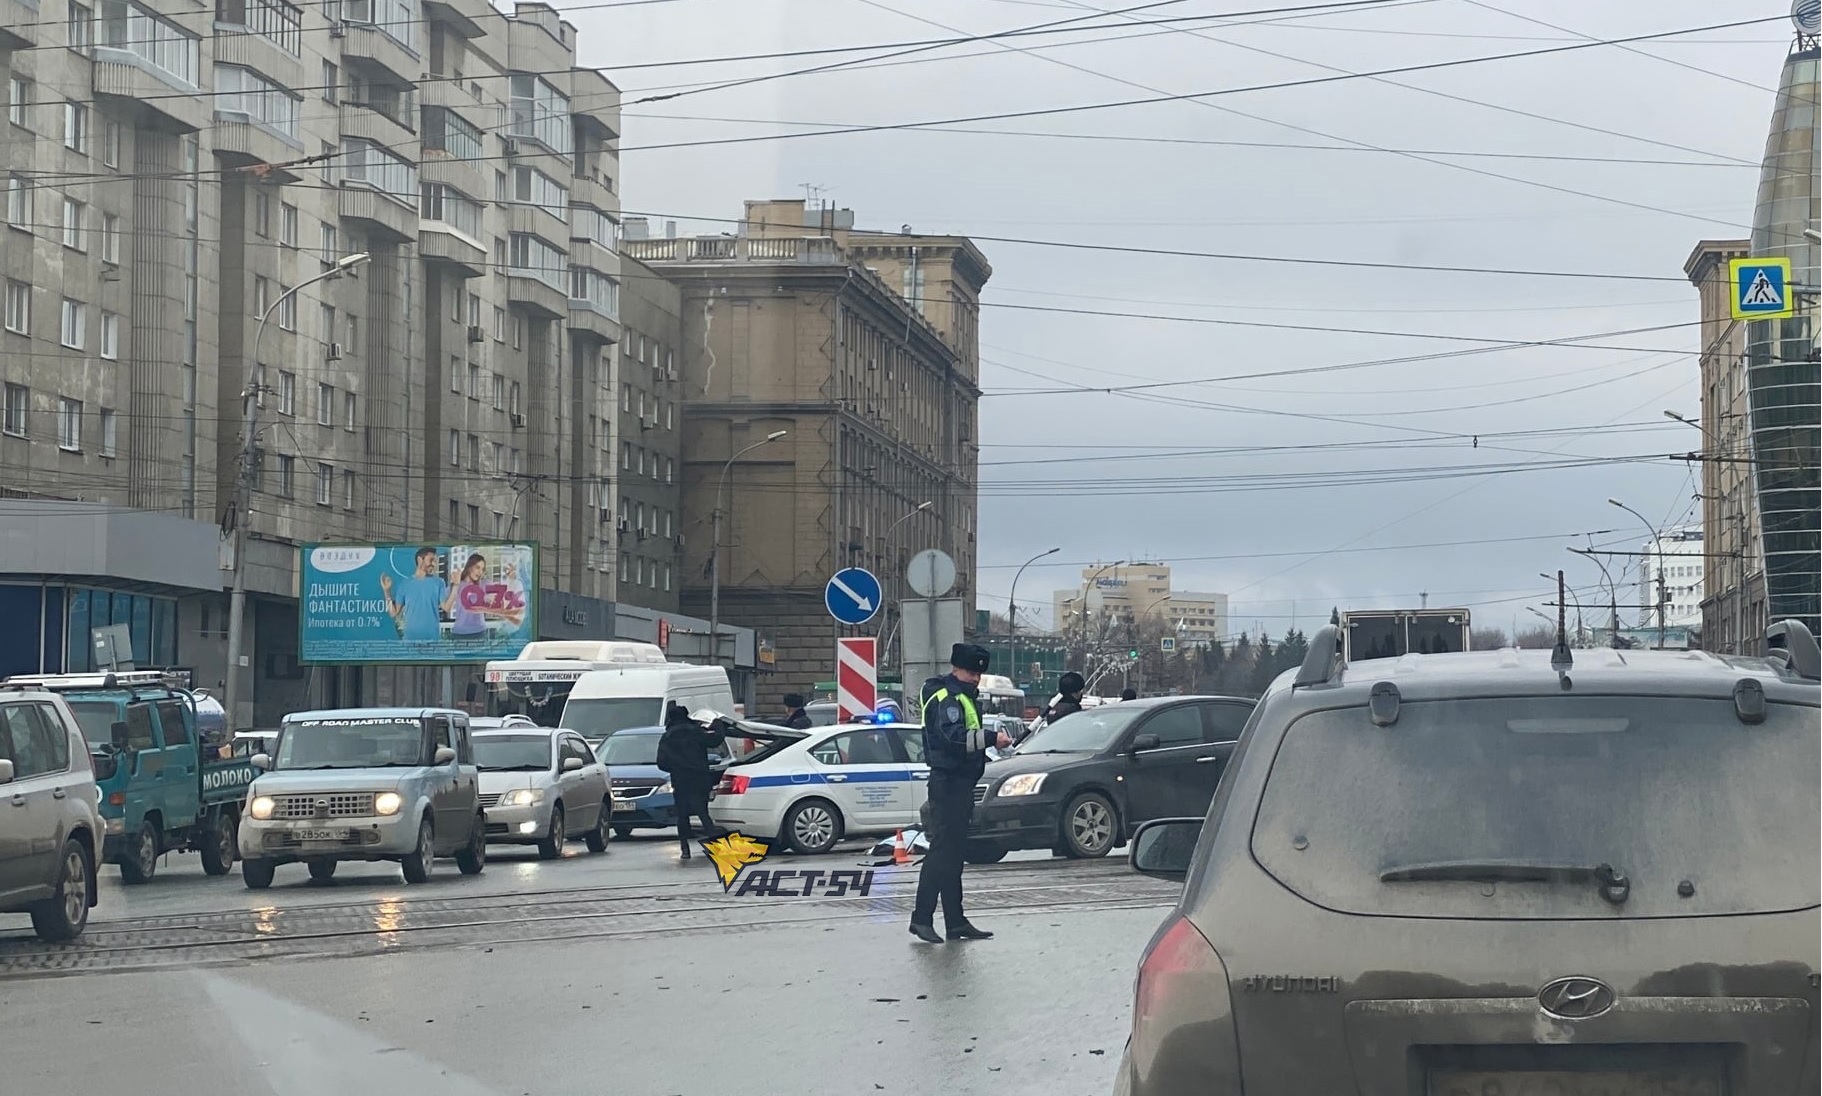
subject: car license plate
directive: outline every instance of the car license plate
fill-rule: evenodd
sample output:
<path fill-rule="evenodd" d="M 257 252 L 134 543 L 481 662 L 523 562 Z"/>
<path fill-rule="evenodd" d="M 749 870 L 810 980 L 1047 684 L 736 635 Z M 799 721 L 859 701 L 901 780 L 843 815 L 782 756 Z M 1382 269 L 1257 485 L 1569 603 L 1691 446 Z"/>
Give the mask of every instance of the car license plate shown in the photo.
<path fill-rule="evenodd" d="M 631 812 L 636 809 L 634 804 L 625 799 L 615 798 L 612 802 L 612 809 L 616 812 Z"/>
<path fill-rule="evenodd" d="M 293 832 L 297 841 L 310 843 L 319 842 L 343 842 L 349 837 L 349 831 L 345 829 L 301 829 Z"/>
<path fill-rule="evenodd" d="M 1431 1075 L 1429 1096 L 1723 1096 L 1726 1090 L 1718 1073 L 1700 1070 L 1671 1069 L 1667 1070 L 1612 1071 L 1453 1071 Z"/>

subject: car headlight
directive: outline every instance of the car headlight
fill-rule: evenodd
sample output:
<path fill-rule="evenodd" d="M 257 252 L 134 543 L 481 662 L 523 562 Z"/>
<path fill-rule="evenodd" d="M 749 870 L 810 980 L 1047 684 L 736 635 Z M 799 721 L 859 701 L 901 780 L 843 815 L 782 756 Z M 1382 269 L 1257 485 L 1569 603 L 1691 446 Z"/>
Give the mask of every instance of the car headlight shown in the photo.
<path fill-rule="evenodd" d="M 1007 778 L 1000 786 L 997 794 L 1003 797 L 1032 795 L 1040 790 L 1048 773 L 1029 773 L 1015 775 Z"/>
<path fill-rule="evenodd" d="M 673 794 L 674 790 L 672 784 L 668 782 L 655 789 L 655 794 Z"/>
<path fill-rule="evenodd" d="M 499 801 L 501 806 L 516 807 L 530 806 L 542 801 L 544 797 L 543 789 L 531 788 L 522 788 L 510 791 L 502 795 Z"/>
<path fill-rule="evenodd" d="M 249 806 L 249 813 L 255 820 L 267 820 L 271 818 L 275 810 L 275 801 L 272 797 L 263 795 L 253 798 Z"/>
<path fill-rule="evenodd" d="M 395 792 L 385 792 L 376 796 L 374 802 L 374 809 L 376 814 L 382 816 L 396 815 L 403 807 L 403 797 Z"/>

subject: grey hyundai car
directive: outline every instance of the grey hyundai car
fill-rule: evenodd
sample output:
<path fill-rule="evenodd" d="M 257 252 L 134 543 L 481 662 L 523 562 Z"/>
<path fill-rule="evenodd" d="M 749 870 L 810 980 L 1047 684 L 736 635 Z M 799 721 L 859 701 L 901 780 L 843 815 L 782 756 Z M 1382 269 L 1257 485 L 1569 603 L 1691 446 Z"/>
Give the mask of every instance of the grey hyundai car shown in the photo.
<path fill-rule="evenodd" d="M 1343 667 L 1334 628 L 1317 633 L 1307 663 L 1273 683 L 1246 730 L 1205 819 L 1154 820 L 1133 836 L 1133 868 L 1186 882 L 1180 903 L 1148 944 L 1138 971 L 1132 1025 L 1115 1092 L 1135 1096 L 1357 1094 L 1361 1096 L 1814 1096 L 1818 1091 L 1819 846 L 1819 658 L 1815 639 L 1798 623 L 1774 625 L 1765 658 L 1603 649 L 1413 655 Z"/>

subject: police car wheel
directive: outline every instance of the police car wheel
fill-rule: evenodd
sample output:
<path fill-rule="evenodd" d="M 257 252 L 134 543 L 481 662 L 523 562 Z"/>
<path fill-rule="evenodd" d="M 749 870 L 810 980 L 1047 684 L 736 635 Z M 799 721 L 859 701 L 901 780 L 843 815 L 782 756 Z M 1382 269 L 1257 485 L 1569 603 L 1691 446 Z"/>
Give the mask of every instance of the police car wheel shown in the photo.
<path fill-rule="evenodd" d="M 786 815 L 782 832 L 793 850 L 801 854 L 811 855 L 828 852 L 839 841 L 842 831 L 842 823 L 839 810 L 826 800 L 810 799 L 794 805 Z"/>

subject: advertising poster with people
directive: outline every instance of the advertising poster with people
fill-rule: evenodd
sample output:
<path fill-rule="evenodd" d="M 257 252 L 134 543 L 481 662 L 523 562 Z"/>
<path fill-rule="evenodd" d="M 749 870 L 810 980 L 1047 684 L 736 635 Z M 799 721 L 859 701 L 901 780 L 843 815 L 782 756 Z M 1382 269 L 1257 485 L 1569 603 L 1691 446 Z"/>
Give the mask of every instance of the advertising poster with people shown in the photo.
<path fill-rule="evenodd" d="M 513 658 L 536 637 L 537 548 L 533 544 L 482 544 L 466 545 L 385 544 L 381 545 L 305 545 L 300 551 L 300 661 L 307 663 L 474 663 Z"/>

